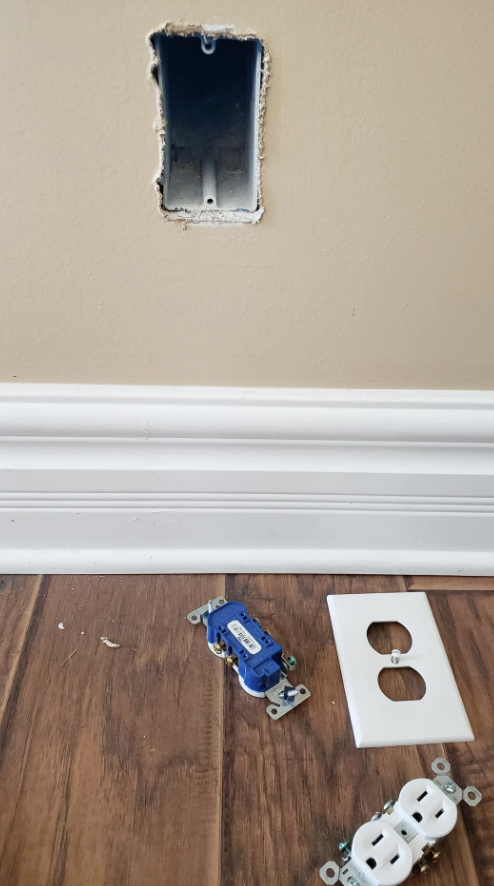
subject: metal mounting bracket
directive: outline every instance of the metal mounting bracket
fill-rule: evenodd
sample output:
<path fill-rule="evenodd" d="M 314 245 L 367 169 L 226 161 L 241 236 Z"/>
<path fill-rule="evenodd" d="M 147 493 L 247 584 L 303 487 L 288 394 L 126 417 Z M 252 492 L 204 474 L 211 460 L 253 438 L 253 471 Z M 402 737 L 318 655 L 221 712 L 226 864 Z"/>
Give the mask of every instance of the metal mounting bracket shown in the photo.
<path fill-rule="evenodd" d="M 209 602 L 198 608 L 190 612 L 187 616 L 189 622 L 195 625 L 202 624 L 200 623 L 206 624 L 206 620 L 204 618 L 204 614 L 208 611 L 213 611 L 223 605 L 226 601 L 224 597 L 219 597 L 211 601 L 212 610 L 210 610 L 210 606 Z"/>
<path fill-rule="evenodd" d="M 450 775 L 451 767 L 450 763 L 442 757 L 437 757 L 431 765 L 431 767 L 437 776 L 432 781 L 438 785 L 445 794 L 456 804 L 462 800 L 471 806 L 475 806 L 482 800 L 482 795 L 480 791 L 473 786 L 468 786 L 463 789 L 451 779 Z"/>
<path fill-rule="evenodd" d="M 270 703 L 266 709 L 269 716 L 273 719 L 279 719 L 291 710 L 299 705 L 312 695 L 304 684 L 299 684 L 293 687 L 286 677 L 275 686 L 266 691 L 266 697 Z"/>

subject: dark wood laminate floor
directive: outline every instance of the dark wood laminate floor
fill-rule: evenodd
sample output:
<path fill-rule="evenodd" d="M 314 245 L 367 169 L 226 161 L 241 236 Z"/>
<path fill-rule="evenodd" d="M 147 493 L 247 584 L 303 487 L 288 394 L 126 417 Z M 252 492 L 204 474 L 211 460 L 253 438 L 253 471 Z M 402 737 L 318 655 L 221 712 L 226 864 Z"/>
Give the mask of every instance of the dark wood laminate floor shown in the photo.
<path fill-rule="evenodd" d="M 474 809 L 464 806 L 458 826 L 444 844 L 442 859 L 420 882 L 434 886 L 494 886 L 494 583 L 492 579 L 372 576 L 229 575 L 225 576 L 0 576 L 0 886 L 279 886 L 318 886 L 318 869 L 328 858 L 337 858 L 337 843 L 349 835 L 409 779 L 429 774 L 435 756 L 448 756 L 458 782 L 479 786 L 484 801 Z M 326 593 L 412 592 L 426 588 L 476 736 L 476 742 L 457 745 L 356 750 L 353 739 L 326 603 Z M 311 700 L 277 723 L 266 716 L 264 702 L 241 691 L 236 676 L 208 653 L 202 628 L 195 629 L 184 619 L 187 612 L 209 599 L 220 595 L 241 600 L 300 662 L 295 675 L 312 690 Z M 106 647 L 101 636 L 120 646 Z"/>

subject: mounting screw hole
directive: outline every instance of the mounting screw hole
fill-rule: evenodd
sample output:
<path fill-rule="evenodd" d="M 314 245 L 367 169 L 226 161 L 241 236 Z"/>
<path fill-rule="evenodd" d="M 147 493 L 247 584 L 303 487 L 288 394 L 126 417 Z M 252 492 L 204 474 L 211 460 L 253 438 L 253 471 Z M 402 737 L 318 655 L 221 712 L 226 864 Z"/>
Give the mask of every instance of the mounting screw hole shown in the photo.
<path fill-rule="evenodd" d="M 197 615 L 193 615 L 191 618 L 192 621 L 196 621 L 198 620 L 198 616 Z"/>
<path fill-rule="evenodd" d="M 211 54 L 215 52 L 216 46 L 216 41 L 209 37 L 201 36 L 201 45 L 202 51 L 206 54 Z"/>
<path fill-rule="evenodd" d="M 212 205 L 214 201 L 213 198 L 208 198 L 207 200 L 207 204 Z"/>
<path fill-rule="evenodd" d="M 299 690 L 301 695 L 305 695 L 307 690 L 303 687 Z"/>

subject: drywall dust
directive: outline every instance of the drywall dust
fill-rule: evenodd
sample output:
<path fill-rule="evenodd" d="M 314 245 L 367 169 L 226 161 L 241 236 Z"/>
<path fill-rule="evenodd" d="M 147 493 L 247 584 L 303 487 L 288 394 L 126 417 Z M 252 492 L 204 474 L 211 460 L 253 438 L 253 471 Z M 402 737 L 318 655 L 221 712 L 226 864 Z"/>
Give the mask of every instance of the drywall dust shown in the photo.
<path fill-rule="evenodd" d="M 119 643 L 112 641 L 107 637 L 103 636 L 99 638 L 104 644 L 105 645 L 110 648 L 119 648 L 122 646 Z"/>

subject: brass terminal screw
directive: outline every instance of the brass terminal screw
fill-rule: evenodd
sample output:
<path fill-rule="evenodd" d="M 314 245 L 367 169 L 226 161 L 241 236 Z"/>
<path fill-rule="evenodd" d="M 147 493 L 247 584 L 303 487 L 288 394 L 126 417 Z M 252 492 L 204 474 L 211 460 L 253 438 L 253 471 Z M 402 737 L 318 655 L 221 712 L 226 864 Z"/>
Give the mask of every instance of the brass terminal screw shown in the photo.
<path fill-rule="evenodd" d="M 213 644 L 213 649 L 216 654 L 221 654 L 224 649 L 226 648 L 226 644 L 222 639 L 218 642 Z"/>

